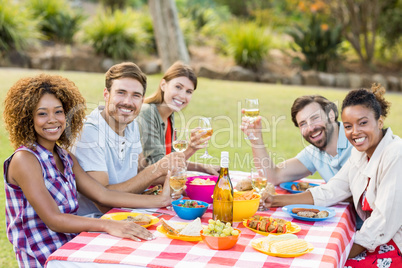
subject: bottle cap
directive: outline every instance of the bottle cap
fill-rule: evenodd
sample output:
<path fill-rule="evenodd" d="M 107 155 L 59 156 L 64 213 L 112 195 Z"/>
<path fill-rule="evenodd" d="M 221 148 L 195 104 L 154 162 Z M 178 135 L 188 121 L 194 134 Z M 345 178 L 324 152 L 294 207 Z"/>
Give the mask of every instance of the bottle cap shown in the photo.
<path fill-rule="evenodd" d="M 229 165 L 229 152 L 225 151 L 222 151 L 221 154 L 221 167 L 227 168 Z"/>

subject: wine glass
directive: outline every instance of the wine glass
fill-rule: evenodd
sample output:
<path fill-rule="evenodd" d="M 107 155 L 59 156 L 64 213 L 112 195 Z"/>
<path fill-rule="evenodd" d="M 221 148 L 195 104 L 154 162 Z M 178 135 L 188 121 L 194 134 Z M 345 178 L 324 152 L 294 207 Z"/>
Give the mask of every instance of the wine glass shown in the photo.
<path fill-rule="evenodd" d="M 188 130 L 186 129 L 179 130 L 175 128 L 173 132 L 173 147 L 175 151 L 180 152 L 184 152 L 188 147 Z"/>
<path fill-rule="evenodd" d="M 213 130 L 211 126 L 211 118 L 209 117 L 201 117 L 199 120 L 199 125 L 200 129 L 199 132 L 203 133 L 202 138 L 206 138 L 213 135 Z M 212 158 L 212 156 L 208 154 L 207 148 L 206 146 L 204 154 L 199 158 L 206 158 L 204 159 Z"/>
<path fill-rule="evenodd" d="M 259 110 L 259 100 L 257 99 L 245 99 L 244 113 L 245 117 L 249 119 L 252 124 L 255 121 L 259 115 L 260 111 Z M 252 132 L 246 136 L 245 139 L 253 140 L 257 140 L 259 138 L 255 137 L 255 136 L 253 132 Z"/>
<path fill-rule="evenodd" d="M 183 189 L 186 183 L 187 179 L 186 169 L 183 167 L 176 167 L 171 170 L 169 181 L 170 185 L 170 188 L 174 191 L 170 194 L 172 198 L 177 198 L 177 193 Z M 167 209 L 172 210 L 173 210 L 173 206 L 168 206 Z"/>
<path fill-rule="evenodd" d="M 251 171 L 251 181 L 253 189 L 258 192 L 258 193 L 261 196 L 258 211 L 265 211 L 269 209 L 265 208 L 264 203 L 262 198 L 262 194 L 267 186 L 267 178 L 265 175 L 264 169 L 260 168 L 252 168 Z"/>

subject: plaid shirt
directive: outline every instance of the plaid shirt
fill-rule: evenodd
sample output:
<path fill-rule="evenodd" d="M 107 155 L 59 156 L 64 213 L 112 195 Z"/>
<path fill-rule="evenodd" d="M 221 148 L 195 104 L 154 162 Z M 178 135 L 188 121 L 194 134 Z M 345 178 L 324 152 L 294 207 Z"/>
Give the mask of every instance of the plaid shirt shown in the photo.
<path fill-rule="evenodd" d="M 7 183 L 6 176 L 9 165 L 14 154 L 4 162 L 4 171 L 6 202 L 6 215 L 7 235 L 9 240 L 12 244 L 20 267 L 42 267 L 45 263 L 48 256 L 58 248 L 76 236 L 78 234 L 68 233 L 60 233 L 50 230 L 40 218 L 25 196 L 20 187 Z M 52 154 L 42 146 L 36 143 L 36 149 L 32 150 L 26 147 L 22 146 L 15 151 L 17 152 L 22 150 L 30 152 L 35 155 L 42 167 L 42 172 L 45 185 L 51 195 L 62 213 L 76 214 L 78 207 L 75 177 L 72 170 L 73 162 L 69 154 L 64 150 L 56 145 L 56 151 L 62 160 L 64 167 L 64 175 L 59 172 L 56 166 L 55 160 Z"/>

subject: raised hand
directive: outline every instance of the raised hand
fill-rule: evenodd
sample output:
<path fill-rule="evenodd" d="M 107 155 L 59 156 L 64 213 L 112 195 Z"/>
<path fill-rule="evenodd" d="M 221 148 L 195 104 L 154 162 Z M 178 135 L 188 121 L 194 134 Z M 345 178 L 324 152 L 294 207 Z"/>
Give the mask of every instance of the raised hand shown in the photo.
<path fill-rule="evenodd" d="M 252 133 L 257 137 L 260 138 L 261 136 L 261 118 L 262 117 L 258 116 L 254 119 L 249 118 L 251 117 L 243 116 L 242 118 L 242 122 L 240 127 L 243 132 L 248 136 Z M 244 116 L 244 114 L 245 110 L 243 108 L 241 111 Z"/>
<path fill-rule="evenodd" d="M 203 137 L 205 133 L 201 132 L 200 130 L 201 128 L 199 127 L 197 127 L 192 130 L 191 131 L 190 141 L 189 145 L 194 151 L 205 148 L 208 146 L 208 142 L 211 138 L 213 136 L 208 136 L 204 138 Z"/>

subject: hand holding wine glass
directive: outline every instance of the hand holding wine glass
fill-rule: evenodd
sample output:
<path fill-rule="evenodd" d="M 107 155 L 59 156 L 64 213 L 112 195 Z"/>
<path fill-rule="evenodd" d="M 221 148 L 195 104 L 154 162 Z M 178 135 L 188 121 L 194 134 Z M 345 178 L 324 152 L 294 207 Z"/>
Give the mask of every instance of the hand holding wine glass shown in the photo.
<path fill-rule="evenodd" d="M 259 115 L 260 111 L 259 110 L 259 103 L 258 99 L 245 99 L 244 114 L 249 123 L 253 124 Z M 253 134 L 255 133 L 251 132 L 244 138 L 247 139 L 251 140 L 255 140 L 259 139 Z M 243 130 L 243 125 L 242 128 Z"/>
<path fill-rule="evenodd" d="M 182 191 L 185 186 L 187 179 L 186 169 L 177 167 L 170 171 L 170 177 L 169 182 L 171 190 L 172 188 L 171 197 L 174 199 L 178 198 L 177 197 L 179 192 Z M 173 207 L 169 207 L 168 209 L 173 209 Z"/>
<path fill-rule="evenodd" d="M 261 195 L 259 209 L 258 207 L 258 211 L 265 211 L 267 210 L 264 205 L 264 201 L 263 200 L 262 195 L 264 191 L 267 186 L 267 177 L 263 168 L 252 168 L 251 171 L 251 181 L 253 189 L 256 191 Z"/>
<path fill-rule="evenodd" d="M 175 151 L 180 152 L 184 152 L 188 147 L 188 130 L 186 129 L 179 130 L 175 128 L 173 132 L 173 147 Z"/>
<path fill-rule="evenodd" d="M 201 117 L 199 120 L 199 125 L 200 129 L 199 130 L 202 134 L 203 132 L 202 138 L 206 138 L 213 135 L 213 130 L 211 126 L 211 118 L 207 117 Z M 206 146 L 205 148 L 205 153 L 199 158 L 212 158 L 212 156 L 208 154 L 208 151 Z"/>

